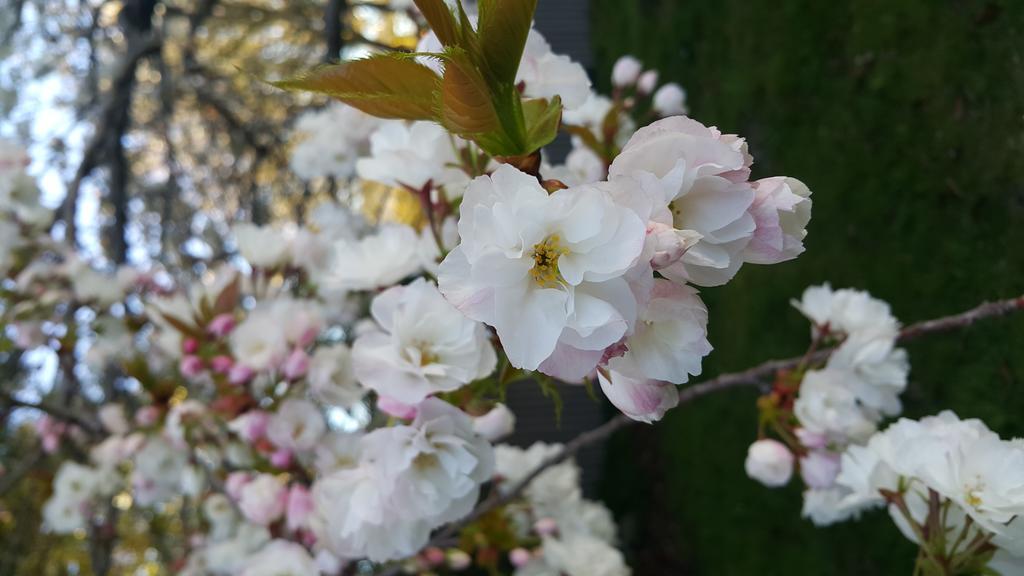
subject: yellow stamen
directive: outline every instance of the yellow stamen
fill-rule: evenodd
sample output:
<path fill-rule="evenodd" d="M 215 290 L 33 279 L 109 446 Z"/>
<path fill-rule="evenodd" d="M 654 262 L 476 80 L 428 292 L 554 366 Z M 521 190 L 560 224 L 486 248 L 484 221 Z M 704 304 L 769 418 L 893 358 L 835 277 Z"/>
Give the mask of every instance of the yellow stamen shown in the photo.
<path fill-rule="evenodd" d="M 561 243 L 559 234 L 552 234 L 543 241 L 534 245 L 532 254 L 535 264 L 530 270 L 530 275 L 539 286 L 545 288 L 554 288 L 560 286 L 562 280 L 558 265 L 559 258 L 570 251 Z"/>

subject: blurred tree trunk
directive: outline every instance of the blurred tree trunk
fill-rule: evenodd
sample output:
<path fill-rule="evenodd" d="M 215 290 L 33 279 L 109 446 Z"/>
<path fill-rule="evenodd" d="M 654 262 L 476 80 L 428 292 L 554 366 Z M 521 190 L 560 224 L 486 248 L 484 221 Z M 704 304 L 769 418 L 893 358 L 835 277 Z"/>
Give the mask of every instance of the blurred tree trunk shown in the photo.
<path fill-rule="evenodd" d="M 328 0 L 325 11 L 325 24 L 324 28 L 326 44 L 325 62 L 333 62 L 339 60 L 341 51 L 343 47 L 343 40 L 342 36 L 343 26 L 342 20 L 343 16 L 348 10 L 348 4 L 347 0 Z"/>

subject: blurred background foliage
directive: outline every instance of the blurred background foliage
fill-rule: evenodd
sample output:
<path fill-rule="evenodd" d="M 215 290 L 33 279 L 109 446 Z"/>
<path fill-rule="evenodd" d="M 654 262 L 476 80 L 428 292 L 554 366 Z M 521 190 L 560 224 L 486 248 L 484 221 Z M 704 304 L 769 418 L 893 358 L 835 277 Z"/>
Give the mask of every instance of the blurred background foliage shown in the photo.
<path fill-rule="evenodd" d="M 417 202 L 378 185 L 351 191 L 326 178 L 304 183 L 289 168 L 292 123 L 304 112 L 324 105 L 327 99 L 286 93 L 270 86 L 262 80 L 380 49 L 413 49 L 421 29 L 408 4 L 394 10 L 385 0 L 0 0 L 0 135 L 31 145 L 32 173 L 39 179 L 45 204 L 57 209 L 53 234 L 73 238 L 85 258 L 99 265 L 130 262 L 141 268 L 158 264 L 176 275 L 200 274 L 236 250 L 228 238 L 232 222 L 303 222 L 305 215 L 324 199 L 353 200 L 369 217 L 388 215 L 413 222 Z M 42 530 L 41 506 L 49 498 L 53 474 L 62 460 L 86 460 L 84 453 L 42 455 L 30 415 L 18 410 L 5 389 L 0 406 L 0 574 L 43 576 L 105 574 L 151 576 L 175 573 L 164 561 L 201 522 L 195 508 L 176 501 L 158 514 L 132 507 L 130 494 L 115 495 L 106 514 L 116 515 L 118 534 L 55 536 Z M 0 325 L 0 383 L 22 385 L 26 372 L 37 367 L 10 348 Z"/>
<path fill-rule="evenodd" d="M 748 266 L 727 287 L 703 290 L 711 313 L 710 338 L 716 349 L 705 364 L 706 376 L 804 352 L 808 341 L 808 323 L 787 303 L 808 285 L 830 280 L 834 287 L 860 287 L 891 303 L 895 314 L 906 323 L 961 311 L 983 300 L 1010 297 L 1024 293 L 1024 3 L 1013 0 L 781 0 L 773 3 L 738 0 L 591 0 L 591 20 L 598 79 L 607 79 L 616 57 L 629 52 L 687 88 L 693 117 L 749 139 L 756 177 L 783 173 L 800 178 L 814 191 L 814 213 L 803 257 L 771 269 Z M 760 575 L 831 574 L 910 574 L 915 552 L 881 511 L 844 525 L 819 530 L 800 518 L 799 490 L 771 491 L 747 479 L 742 469 L 746 448 L 756 435 L 756 392 L 743 390 L 706 398 L 670 413 L 658 427 L 634 427 L 615 439 L 608 456 L 603 492 L 622 520 L 636 574 Z M 1024 436 L 1024 322 L 1012 317 L 911 344 L 912 381 L 904 397 L 908 417 L 926 416 L 948 407 L 964 417 L 980 417 L 1005 436 Z"/>

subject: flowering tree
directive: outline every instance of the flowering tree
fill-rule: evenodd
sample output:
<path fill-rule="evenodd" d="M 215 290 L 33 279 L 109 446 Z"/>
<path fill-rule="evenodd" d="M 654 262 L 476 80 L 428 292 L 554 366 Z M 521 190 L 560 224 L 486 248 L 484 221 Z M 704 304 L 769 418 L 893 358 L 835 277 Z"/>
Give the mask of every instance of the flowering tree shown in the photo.
<path fill-rule="evenodd" d="M 812 286 L 795 305 L 813 324 L 806 354 L 688 386 L 713 348 L 706 335 L 710 315 L 697 290 L 729 283 L 744 264 L 771 265 L 799 257 L 812 207 L 809 187 L 789 176 L 751 179 L 753 158 L 743 139 L 686 117 L 685 92 L 627 56 L 615 65 L 611 98 L 595 94 L 582 67 L 553 50 L 532 25 L 536 0 L 482 0 L 476 14 L 439 0 L 416 0 L 419 15 L 429 26 L 414 53 L 383 52 L 272 83 L 280 88 L 324 94 L 339 101 L 300 119 L 289 163 L 305 181 L 331 179 L 350 190 L 348 204 L 325 202 L 303 223 L 232 226 L 232 254 L 197 277 L 156 267 L 100 269 L 45 232 L 53 216 L 42 207 L 22 149 L 5 144 L 0 161 L 2 307 L 14 365 L 44 347 L 57 358 L 53 388 L 41 396 L 31 380 L 4 395 L 9 404 L 43 412 L 35 422 L 40 449 L 61 458 L 43 513 L 47 530 L 88 540 L 94 574 L 138 566 L 120 545 L 142 523 L 154 543 L 153 569 L 171 573 L 244 575 L 502 573 L 581 576 L 629 574 L 609 511 L 581 495 L 574 452 L 630 422 L 654 423 L 679 403 L 728 387 L 774 379 L 759 404 L 759 435 L 745 463 L 748 475 L 772 487 L 787 484 L 796 466 L 806 487 L 804 515 L 820 525 L 849 519 L 873 507 L 887 507 L 901 532 L 920 546 L 916 574 L 1015 574 L 1024 568 L 1024 446 L 947 412 L 918 422 L 902 419 L 879 433 L 882 421 L 899 415 L 910 362 L 899 341 L 1018 310 L 1021 297 L 902 329 L 887 305 L 862 292 Z M 531 381 L 557 397 L 553 381 L 598 388 L 621 415 L 566 445 L 536 444 L 524 450 L 501 443 L 516 423 L 503 401 L 507 389 Z M 543 149 L 562 131 L 573 137 L 565 164 L 552 164 Z M 388 193 L 376 206 L 364 192 L 375 187 Z"/>

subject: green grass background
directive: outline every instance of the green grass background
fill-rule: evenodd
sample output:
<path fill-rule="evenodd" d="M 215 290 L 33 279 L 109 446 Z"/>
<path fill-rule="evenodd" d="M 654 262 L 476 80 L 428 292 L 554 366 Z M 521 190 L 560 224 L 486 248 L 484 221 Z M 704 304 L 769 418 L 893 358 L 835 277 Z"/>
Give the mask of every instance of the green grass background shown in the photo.
<path fill-rule="evenodd" d="M 1024 294 L 1024 2 L 954 0 L 592 0 L 592 34 L 599 78 L 607 78 L 616 57 L 630 52 L 687 88 L 694 118 L 748 138 L 755 161 L 755 177 L 784 174 L 800 178 L 814 191 L 814 211 L 804 254 L 796 261 L 772 267 L 747 266 L 729 286 L 703 291 L 710 309 L 710 337 L 716 349 L 705 364 L 705 375 L 743 368 L 766 359 L 802 354 L 809 336 L 806 322 L 787 304 L 809 284 L 823 282 L 866 289 L 889 302 L 904 323 L 961 311 L 981 301 Z M 748 481 L 742 468 L 746 447 L 755 438 L 755 393 L 736 390 L 675 410 L 656 427 L 636 427 L 612 440 L 602 493 L 618 515 L 636 574 L 764 575 L 845 574 L 910 574 L 915 552 L 881 511 L 837 527 L 818 529 L 800 518 L 799 490 L 772 491 Z M 913 366 L 905 413 L 915 418 L 950 407 L 964 417 L 980 417 L 1005 436 L 1024 436 L 1024 316 L 988 322 L 957 334 L 929 338 L 909 346 Z"/>

